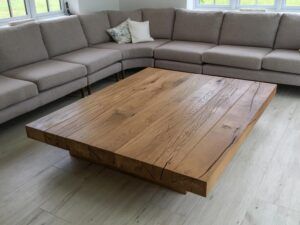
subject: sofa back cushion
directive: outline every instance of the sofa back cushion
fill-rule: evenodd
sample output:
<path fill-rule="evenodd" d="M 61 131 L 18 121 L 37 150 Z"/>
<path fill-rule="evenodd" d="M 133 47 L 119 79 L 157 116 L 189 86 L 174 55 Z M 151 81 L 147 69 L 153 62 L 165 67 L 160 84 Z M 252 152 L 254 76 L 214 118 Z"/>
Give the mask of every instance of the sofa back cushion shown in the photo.
<path fill-rule="evenodd" d="M 79 18 L 83 28 L 85 34 L 89 44 L 94 45 L 100 43 L 109 42 L 111 39 L 106 30 L 110 28 L 110 25 L 107 13 L 107 12 L 102 11 L 104 12 L 99 12 L 90 14 L 80 15 Z"/>
<path fill-rule="evenodd" d="M 217 44 L 221 25 L 222 24 L 223 12 L 201 12 L 185 10 L 176 10 L 176 16 L 174 28 L 173 39 L 176 40 L 187 41 L 204 42 Z"/>
<path fill-rule="evenodd" d="M 171 39 L 172 37 L 174 23 L 175 15 L 175 9 L 171 8 L 164 8 L 162 9 L 143 9 L 142 11 L 143 17 L 143 21 L 149 21 L 150 25 L 150 31 L 151 35 L 153 38 L 162 39 Z"/>
<path fill-rule="evenodd" d="M 280 14 L 276 13 L 230 13 L 225 14 L 221 32 L 220 40 L 220 44 L 230 45 L 254 46 L 259 47 L 267 47 L 272 48 L 273 46 L 280 19 Z"/>
<path fill-rule="evenodd" d="M 300 48 L 300 29 L 299 31 L 300 25 L 300 16 L 295 14 L 284 14 L 282 16 L 277 35 L 275 44 L 275 48 L 278 49 L 295 49 L 299 50 Z"/>
<path fill-rule="evenodd" d="M 17 67 L 43 60 L 48 59 L 48 54 L 43 42 L 42 36 L 40 30 L 39 25 L 35 23 L 29 23 L 27 24 L 21 25 L 5 28 L 0 28 L 0 72 L 1 72 Z"/>
<path fill-rule="evenodd" d="M 141 22 L 142 20 L 142 11 L 140 10 L 136 10 L 132 11 L 109 11 L 108 14 L 111 27 L 113 27 L 117 26 L 129 18 L 132 20 Z"/>
<path fill-rule="evenodd" d="M 79 20 L 77 16 L 71 16 L 69 17 L 65 17 L 57 19 L 40 22 L 41 31 L 43 36 L 43 38 L 49 54 L 51 57 L 66 53 L 83 48 L 88 46 L 88 44 Z"/>

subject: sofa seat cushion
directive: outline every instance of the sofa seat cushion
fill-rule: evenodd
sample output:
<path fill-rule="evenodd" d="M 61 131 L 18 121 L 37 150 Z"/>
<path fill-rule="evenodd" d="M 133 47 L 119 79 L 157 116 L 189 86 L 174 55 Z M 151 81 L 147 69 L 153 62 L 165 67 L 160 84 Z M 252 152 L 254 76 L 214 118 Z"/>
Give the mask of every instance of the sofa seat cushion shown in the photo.
<path fill-rule="evenodd" d="M 26 81 L 14 79 L 0 75 L 0 110 L 12 105 L 23 101 L 38 95 L 38 91 L 37 86 L 33 83 Z"/>
<path fill-rule="evenodd" d="M 113 50 L 104 49 L 90 48 L 86 48 L 62 55 L 55 57 L 55 59 L 64 61 L 68 62 L 81 64 L 86 66 L 88 73 L 89 74 L 90 74 L 113 64 L 121 60 L 121 54 L 119 51 Z"/>
<path fill-rule="evenodd" d="M 222 45 L 214 48 L 210 49 L 203 54 L 202 58 L 204 62 L 217 65 L 222 65 L 240 68 L 255 70 L 260 70 L 262 65 L 262 61 L 265 55 L 272 51 L 268 48 L 251 47 L 241 46 L 236 46 Z"/>
<path fill-rule="evenodd" d="M 198 64 L 202 64 L 202 54 L 207 50 L 216 46 L 213 44 L 197 42 L 177 41 L 172 41 L 155 49 L 154 57 L 157 59 L 168 60 L 180 62 L 184 62 Z"/>
<path fill-rule="evenodd" d="M 276 71 L 281 72 L 291 73 L 300 74 L 300 52 L 296 50 L 274 50 L 263 59 L 263 66 L 262 66 L 264 69 Z"/>
<path fill-rule="evenodd" d="M 142 58 L 147 58 L 151 57 L 152 58 L 154 54 L 154 49 L 168 42 L 170 40 L 162 39 L 157 39 L 156 41 L 150 42 L 131 44 L 133 43 L 123 44 L 119 44 L 112 42 L 105 43 L 93 46 L 93 47 L 103 49 L 110 49 L 119 50 L 122 54 L 123 59 Z"/>
<path fill-rule="evenodd" d="M 85 66 L 78 64 L 64 62 L 53 60 L 47 60 L 21 67 L 5 72 L 4 75 L 13 78 L 32 82 L 37 85 L 39 90 L 42 91 L 58 86 L 62 85 L 69 82 L 85 76 L 87 73 Z"/>

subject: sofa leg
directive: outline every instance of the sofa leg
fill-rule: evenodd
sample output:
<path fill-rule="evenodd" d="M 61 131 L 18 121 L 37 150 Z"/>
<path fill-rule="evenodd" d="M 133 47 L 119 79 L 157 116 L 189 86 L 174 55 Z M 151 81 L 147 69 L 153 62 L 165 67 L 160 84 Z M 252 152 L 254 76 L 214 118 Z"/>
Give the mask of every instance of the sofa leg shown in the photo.
<path fill-rule="evenodd" d="M 122 70 L 121 78 L 124 79 L 125 79 L 125 70 Z"/>
<path fill-rule="evenodd" d="M 116 83 L 117 82 L 120 80 L 119 73 L 117 73 L 113 76 L 115 76 Z"/>
<path fill-rule="evenodd" d="M 91 95 L 91 88 L 89 84 L 87 87 L 88 95 Z"/>
<path fill-rule="evenodd" d="M 83 98 L 85 97 L 85 93 L 84 88 L 81 88 L 80 91 L 82 99 Z"/>

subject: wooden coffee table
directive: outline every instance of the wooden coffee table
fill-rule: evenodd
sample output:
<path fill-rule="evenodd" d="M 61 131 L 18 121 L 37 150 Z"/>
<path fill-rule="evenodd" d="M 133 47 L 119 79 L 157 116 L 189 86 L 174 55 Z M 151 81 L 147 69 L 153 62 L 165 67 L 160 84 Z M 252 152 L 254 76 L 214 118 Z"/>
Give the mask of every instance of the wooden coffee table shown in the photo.
<path fill-rule="evenodd" d="M 154 182 L 182 193 L 191 192 L 201 195 L 206 196 L 249 133 L 256 122 L 275 94 L 277 85 L 250 81 L 170 71 L 159 69 L 148 68 L 130 77 L 76 102 L 26 126 L 28 137 L 68 150 L 72 156 L 83 158 L 96 163 L 100 163 L 119 170 Z"/>

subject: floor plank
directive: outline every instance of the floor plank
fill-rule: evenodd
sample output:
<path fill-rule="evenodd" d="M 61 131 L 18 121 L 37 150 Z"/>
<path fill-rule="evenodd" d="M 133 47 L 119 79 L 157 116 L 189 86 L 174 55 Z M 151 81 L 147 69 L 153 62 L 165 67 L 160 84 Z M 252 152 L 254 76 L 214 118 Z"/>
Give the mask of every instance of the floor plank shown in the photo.
<path fill-rule="evenodd" d="M 45 211 L 41 209 L 37 209 L 27 217 L 23 219 L 22 220 L 18 225 L 69 225 L 71 224 L 61 219 L 56 217 Z"/>
<path fill-rule="evenodd" d="M 293 114 L 289 118 L 289 122 L 285 132 L 282 136 L 280 141 L 274 150 L 275 153 L 268 167 L 268 169 L 260 186 L 259 194 L 256 196 L 260 199 L 270 203 L 275 204 L 289 208 L 300 212 L 300 146 L 300 104 L 298 103 L 296 108 Z"/>
<path fill-rule="evenodd" d="M 242 223 L 242 225 L 270 225 L 268 224 L 277 225 L 299 225 L 300 223 L 300 212 L 294 211 L 290 209 L 276 205 L 271 204 L 260 201 L 255 201 L 248 210 Z"/>

